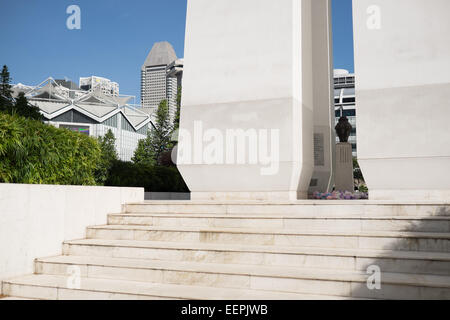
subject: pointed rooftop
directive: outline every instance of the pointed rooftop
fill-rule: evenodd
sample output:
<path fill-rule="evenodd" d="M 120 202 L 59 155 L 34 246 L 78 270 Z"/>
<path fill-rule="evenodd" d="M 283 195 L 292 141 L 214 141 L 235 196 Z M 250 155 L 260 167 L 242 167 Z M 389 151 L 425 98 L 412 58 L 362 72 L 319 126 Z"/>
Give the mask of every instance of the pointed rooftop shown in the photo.
<path fill-rule="evenodd" d="M 168 65 L 177 59 L 177 57 L 174 49 L 170 43 L 165 41 L 166 42 L 158 42 L 154 44 L 144 63 L 142 67 L 143 69 L 146 67 L 151 66 Z"/>

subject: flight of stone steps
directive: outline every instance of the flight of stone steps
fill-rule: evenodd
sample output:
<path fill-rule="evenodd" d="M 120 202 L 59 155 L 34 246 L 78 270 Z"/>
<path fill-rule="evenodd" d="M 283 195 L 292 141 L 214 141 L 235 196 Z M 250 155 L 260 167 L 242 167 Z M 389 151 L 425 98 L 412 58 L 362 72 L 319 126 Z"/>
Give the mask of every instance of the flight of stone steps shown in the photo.
<path fill-rule="evenodd" d="M 370 202 L 322 202 L 300 201 L 294 203 L 162 201 L 154 201 L 125 205 L 122 213 L 108 215 L 108 225 L 88 227 L 86 239 L 64 242 L 62 256 L 36 259 L 35 274 L 3 281 L 3 294 L 12 298 L 57 299 L 226 299 L 238 300 L 279 299 L 346 299 L 350 298 L 377 299 L 450 299 L 450 204 Z M 381 270 L 381 289 L 369 290 L 367 283 L 369 266 L 375 266 Z M 78 286 L 70 286 L 68 280 L 75 269 L 81 276 Z"/>

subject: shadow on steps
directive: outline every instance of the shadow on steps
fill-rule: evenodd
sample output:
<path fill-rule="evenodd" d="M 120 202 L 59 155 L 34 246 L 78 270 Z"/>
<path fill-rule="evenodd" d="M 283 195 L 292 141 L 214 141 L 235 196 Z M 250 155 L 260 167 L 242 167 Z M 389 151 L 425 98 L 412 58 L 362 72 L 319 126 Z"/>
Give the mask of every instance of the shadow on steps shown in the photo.
<path fill-rule="evenodd" d="M 362 260 L 355 263 L 361 263 L 361 270 L 367 270 L 367 283 L 352 283 L 351 290 L 351 297 L 359 297 L 381 299 L 438 300 L 450 300 L 450 219 L 430 220 L 424 218 L 418 223 L 411 223 L 403 232 L 410 234 L 425 235 L 420 238 L 406 238 L 388 243 L 380 249 L 389 251 L 402 253 L 402 259 L 389 259 L 379 258 Z M 450 205 L 428 212 L 429 217 L 450 217 Z"/>

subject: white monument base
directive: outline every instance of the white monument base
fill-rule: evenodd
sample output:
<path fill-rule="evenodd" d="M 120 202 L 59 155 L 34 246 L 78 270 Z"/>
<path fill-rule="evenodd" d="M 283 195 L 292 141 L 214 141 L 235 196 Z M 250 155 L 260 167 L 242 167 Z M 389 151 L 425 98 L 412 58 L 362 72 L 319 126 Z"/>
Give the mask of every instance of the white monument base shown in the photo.
<path fill-rule="evenodd" d="M 386 200 L 427 201 L 429 200 L 438 201 L 450 199 L 450 184 L 448 174 L 450 166 L 450 158 L 433 158 L 428 158 L 381 159 L 369 159 L 359 160 L 360 166 L 366 180 L 371 182 L 369 186 L 369 196 L 371 200 Z"/>
<path fill-rule="evenodd" d="M 352 152 L 352 145 L 349 143 L 338 143 L 336 146 L 336 162 L 335 185 L 336 185 L 335 189 L 338 191 L 348 191 L 353 192 L 354 190 L 353 161 Z"/>

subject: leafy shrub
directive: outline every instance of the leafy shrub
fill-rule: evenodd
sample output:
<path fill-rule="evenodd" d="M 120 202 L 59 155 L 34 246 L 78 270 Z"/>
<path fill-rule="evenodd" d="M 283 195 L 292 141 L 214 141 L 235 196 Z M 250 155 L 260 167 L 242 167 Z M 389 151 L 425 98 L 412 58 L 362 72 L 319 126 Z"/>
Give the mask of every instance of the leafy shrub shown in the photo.
<path fill-rule="evenodd" d="M 110 169 L 114 161 L 117 161 L 119 157 L 115 147 L 115 143 L 116 139 L 111 129 L 109 129 L 106 134 L 102 137 L 98 137 L 98 141 L 101 151 L 101 157 L 100 161 L 97 166 L 95 173 L 95 178 L 98 184 L 102 184 L 106 181 L 109 169 Z"/>
<path fill-rule="evenodd" d="M 359 191 L 364 193 L 368 193 L 369 192 L 368 188 L 364 183 L 362 186 L 361 184 L 358 188 Z"/>
<path fill-rule="evenodd" d="M 100 160 L 101 154 L 99 144 L 95 139 L 64 129 L 60 129 L 32 120 L 17 116 L 0 113 L 0 182 L 11 183 L 39 184 L 74 185 L 96 185 L 94 173 Z"/>
<path fill-rule="evenodd" d="M 144 187 L 146 192 L 190 192 L 184 181 L 181 175 L 176 167 L 171 167 L 153 166 L 146 164 L 137 164 L 129 162 L 115 161 L 110 170 L 105 185 L 109 186 L 132 187 Z"/>

